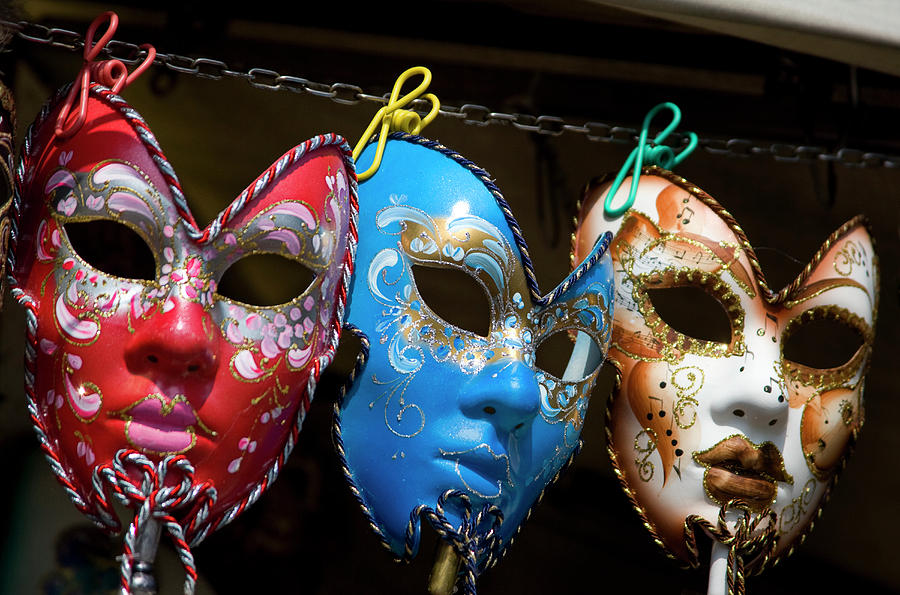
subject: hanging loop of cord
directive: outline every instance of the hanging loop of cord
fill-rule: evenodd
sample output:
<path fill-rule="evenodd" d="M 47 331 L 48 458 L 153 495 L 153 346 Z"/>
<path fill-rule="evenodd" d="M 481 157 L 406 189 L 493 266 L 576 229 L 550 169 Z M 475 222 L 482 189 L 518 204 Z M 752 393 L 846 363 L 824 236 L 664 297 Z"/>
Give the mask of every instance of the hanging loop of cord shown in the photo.
<path fill-rule="evenodd" d="M 430 84 L 432 76 L 430 70 L 424 67 L 418 66 L 404 71 L 395 82 L 387 104 L 378 110 L 352 152 L 353 160 L 358 159 L 363 150 L 380 125 L 379 135 L 375 157 L 371 166 L 357 176 L 360 183 L 375 174 L 379 167 L 382 159 L 388 134 L 394 131 L 401 131 L 416 135 L 435 119 L 440 109 L 440 102 L 434 94 L 425 92 Z M 429 112 L 423 118 L 413 110 L 402 109 L 420 96 L 431 102 L 432 106 Z M 407 80 L 414 75 L 422 75 L 423 79 L 417 87 L 401 97 L 400 92 Z"/>
<path fill-rule="evenodd" d="M 679 125 L 681 118 L 681 110 L 675 103 L 663 102 L 653 107 L 644 118 L 637 147 L 632 151 L 607 192 L 604 204 L 604 214 L 612 219 L 620 216 L 634 204 L 641 170 L 644 165 L 656 165 L 667 170 L 671 170 L 689 156 L 698 144 L 698 136 L 692 132 L 686 132 L 689 144 L 677 153 L 671 147 L 661 144 Z M 665 108 L 672 112 L 672 121 L 653 139 L 652 144 L 647 141 L 650 125 L 654 117 Z M 612 202 L 628 172 L 632 167 L 630 191 L 627 198 L 621 206 L 613 207 Z"/>
<path fill-rule="evenodd" d="M 156 49 L 150 44 L 141 44 L 140 49 L 146 51 L 146 56 L 142 63 L 129 74 L 126 66 L 118 59 L 95 61 L 107 44 L 113 37 L 118 26 L 118 15 L 110 10 L 99 15 L 90 25 L 85 37 L 82 67 L 63 103 L 57 118 L 54 139 L 67 140 L 80 129 L 86 119 L 88 94 L 92 80 L 110 88 L 113 93 L 119 94 L 123 88 L 130 84 L 152 64 L 156 56 Z M 104 24 L 108 25 L 96 44 L 94 40 L 99 28 Z M 67 123 L 77 100 L 78 108 L 73 120 Z"/>

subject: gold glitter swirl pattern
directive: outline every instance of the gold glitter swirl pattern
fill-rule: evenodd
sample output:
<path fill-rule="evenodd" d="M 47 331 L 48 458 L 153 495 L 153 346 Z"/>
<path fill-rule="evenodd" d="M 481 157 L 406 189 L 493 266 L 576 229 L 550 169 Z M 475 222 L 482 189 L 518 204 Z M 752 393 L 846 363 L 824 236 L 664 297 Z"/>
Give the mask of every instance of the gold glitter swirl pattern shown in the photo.
<path fill-rule="evenodd" d="M 853 266 L 858 266 L 867 267 L 867 256 L 865 248 L 858 242 L 848 240 L 835 256 L 833 266 L 835 271 L 840 275 L 846 277 L 853 273 Z"/>
<path fill-rule="evenodd" d="M 674 407 L 674 412 L 676 423 L 680 428 L 685 429 L 692 427 L 696 421 L 698 401 L 694 397 L 703 387 L 705 380 L 705 374 L 701 368 L 694 366 L 686 366 L 677 369 L 672 373 L 671 380 L 676 389 L 677 400 Z M 684 420 L 689 416 L 689 421 Z"/>
<path fill-rule="evenodd" d="M 832 279 L 824 283 L 809 280 L 838 242 L 846 242 L 829 263 L 841 277 L 860 274 L 855 267 L 865 267 L 867 276 L 873 276 L 874 295 L 870 295 L 873 307 L 873 320 L 877 319 L 879 280 L 877 254 L 865 251 L 864 242 L 849 243 L 846 238 L 860 228 L 867 230 L 869 224 L 865 216 L 859 215 L 847 221 L 829 236 L 794 280 L 778 292 L 771 290 L 767 284 L 758 259 L 744 232 L 731 215 L 709 195 L 680 176 L 654 166 L 643 168 L 642 175 L 659 177 L 682 189 L 711 209 L 735 235 L 738 249 L 747 256 L 752 276 L 764 303 L 791 308 L 836 287 L 858 287 L 869 291 L 857 281 Z M 753 561 L 753 572 L 758 573 L 790 554 L 804 543 L 829 499 L 835 483 L 854 447 L 858 432 L 853 431 L 827 481 L 809 480 L 796 500 L 780 512 L 789 519 L 780 519 L 779 532 L 795 534 L 794 539 L 775 554 L 774 544 L 765 554 Z M 606 417 L 607 450 L 619 483 L 652 539 L 669 558 L 696 568 L 700 564 L 699 549 L 691 546 L 694 527 L 685 521 L 685 552 L 680 548 L 681 544 L 664 539 L 653 518 L 643 506 L 625 473 L 626 466 L 613 443 L 613 415 L 617 399 L 624 396 L 621 389 L 623 364 L 614 361 L 617 374 L 617 385 L 607 404 Z M 668 333 L 662 334 L 659 320 L 651 324 L 633 317 L 637 328 L 627 330 L 637 336 L 623 340 L 623 326 L 615 325 L 611 356 L 638 361 L 677 363 L 682 355 L 683 346 L 676 334 L 672 339 L 679 342 L 673 347 L 668 346 Z M 857 375 L 838 368 L 823 372 L 781 359 L 777 362 L 775 375 L 783 385 L 788 380 L 815 385 L 824 381 L 839 381 Z M 652 311 L 652 305 L 641 303 L 635 281 L 644 282 L 651 273 L 645 269 L 638 272 L 621 263 L 634 259 L 634 250 L 629 246 L 617 250 L 614 241 L 612 251 L 614 258 L 622 256 L 616 264 L 617 280 L 627 293 L 627 301 L 634 299 L 642 316 Z M 837 403 L 840 427 L 852 427 L 855 414 L 862 423 L 862 402 L 856 408 L 848 398 Z M 867 326 L 863 334 L 865 343 L 844 367 L 860 372 L 869 353 L 874 330 Z M 816 312 L 805 316 L 839 316 L 853 327 L 857 322 L 851 312 L 844 316 L 836 312 Z M 612 179 L 611 175 L 590 182 L 583 196 Z M 581 226 L 586 213 L 581 202 L 578 206 L 579 216 L 574 219 L 576 228 Z M 577 235 L 572 234 L 571 262 L 576 263 Z M 782 345 L 793 329 L 789 328 L 782 332 Z M 695 271 L 694 276 L 709 277 L 708 271 Z M 742 340 L 740 354 L 751 354 Z M 615 305 L 621 306 L 618 293 Z M 861 384 L 852 388 L 861 392 Z M 795 525 L 787 527 L 791 519 Z"/>
<path fill-rule="evenodd" d="M 645 482 L 649 482 L 653 478 L 655 470 L 653 462 L 649 460 L 652 454 L 656 452 L 658 439 L 655 431 L 649 428 L 645 428 L 638 433 L 634 441 L 635 451 L 644 457 L 634 459 L 639 473 L 640 479 Z"/>

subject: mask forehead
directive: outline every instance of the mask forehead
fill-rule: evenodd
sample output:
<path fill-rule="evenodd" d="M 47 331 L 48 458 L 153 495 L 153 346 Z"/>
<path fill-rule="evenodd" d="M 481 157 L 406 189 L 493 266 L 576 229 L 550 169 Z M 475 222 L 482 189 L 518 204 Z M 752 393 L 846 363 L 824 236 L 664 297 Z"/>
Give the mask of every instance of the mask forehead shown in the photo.
<path fill-rule="evenodd" d="M 107 520 L 103 494 L 93 493 L 92 476 L 98 468 L 119 465 L 118 453 L 128 451 L 160 462 L 183 454 L 198 492 L 212 487 L 219 496 L 200 519 L 183 519 L 200 538 L 243 509 L 274 476 L 294 442 L 320 370 L 330 362 L 337 343 L 345 280 L 352 268 L 352 248 L 349 238 L 356 216 L 354 168 L 344 139 L 327 134 L 297 146 L 274 163 L 206 228 L 197 228 L 175 175 L 145 123 L 123 100 L 101 87 L 92 86 L 85 125 L 69 140 L 52 141 L 57 102 L 46 108 L 30 132 L 19 178 L 15 223 L 19 232 L 14 252 L 15 294 L 34 319 L 28 327 L 32 347 L 26 387 L 37 411 L 36 425 L 60 464 L 61 479 L 72 487 L 73 498 L 84 513 Z M 228 267 L 241 258 L 260 253 L 276 254 L 303 264 L 314 273 L 314 281 L 303 293 L 284 304 L 257 307 L 219 296 L 217 284 Z M 129 227 L 153 252 L 153 274 L 147 279 L 125 279 L 100 270 L 75 251 L 65 226 L 99 220 Z"/>
<path fill-rule="evenodd" d="M 605 352 L 610 333 L 611 267 L 604 245 L 598 246 L 589 264 L 545 298 L 534 299 L 538 293 L 522 236 L 503 198 L 484 172 L 436 143 L 413 137 L 392 137 L 377 174 L 362 185 L 358 269 L 353 282 L 347 320 L 368 345 L 367 357 L 342 403 L 337 421 L 348 473 L 375 527 L 398 556 L 415 552 L 406 539 L 411 511 L 419 506 L 435 507 L 445 490 L 457 490 L 478 508 L 484 503 L 502 508 L 504 521 L 500 533 L 505 543 L 515 532 L 529 508 L 576 447 L 598 359 L 561 379 L 536 368 L 534 354 L 541 342 L 558 332 L 582 332 L 585 341 Z M 423 299 L 415 282 L 414 266 L 463 270 L 483 291 L 491 309 L 490 329 L 485 337 L 442 320 Z M 371 146 L 359 161 L 371 159 Z M 448 515 L 460 513 L 447 505 Z"/>
<path fill-rule="evenodd" d="M 597 235 L 608 230 L 616 234 L 611 248 L 616 270 L 616 308 L 610 358 L 621 375 L 610 409 L 611 455 L 640 514 L 669 554 L 696 565 L 684 541 L 686 518 L 696 514 L 714 524 L 720 508 L 733 498 L 743 498 L 755 514 L 768 507 L 775 513 L 776 555 L 785 551 L 808 530 L 862 424 L 862 381 L 871 348 L 878 290 L 878 265 L 864 218 L 856 217 L 831 234 L 797 278 L 780 292 L 769 289 L 748 239 L 732 216 L 711 197 L 685 179 L 657 168 L 644 168 L 634 205 L 618 220 L 603 215 L 604 182 L 590 188 L 579 218 L 572 252 L 576 260 Z M 698 288 L 717 301 L 729 319 L 730 342 L 706 340 L 677 331 L 659 315 L 649 291 L 683 286 Z M 784 346 L 809 322 L 819 319 L 834 320 L 859 334 L 860 346 L 850 359 L 835 368 L 821 369 L 790 360 Z M 630 180 L 625 180 L 615 203 L 625 199 Z M 744 469 L 736 477 L 729 466 Z"/>

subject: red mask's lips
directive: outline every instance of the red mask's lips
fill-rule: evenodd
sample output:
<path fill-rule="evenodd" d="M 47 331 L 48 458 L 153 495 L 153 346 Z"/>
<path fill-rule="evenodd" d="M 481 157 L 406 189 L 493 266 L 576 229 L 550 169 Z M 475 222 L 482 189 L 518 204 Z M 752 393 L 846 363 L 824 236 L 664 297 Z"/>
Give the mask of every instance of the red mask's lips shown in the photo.
<path fill-rule="evenodd" d="M 195 426 L 199 427 L 203 432 L 212 437 L 217 436 L 215 432 L 206 427 L 184 395 L 178 395 L 170 400 L 159 394 L 151 394 L 120 411 L 109 414 L 114 417 L 118 417 L 126 421 L 125 430 L 126 438 L 131 445 L 143 452 L 162 455 L 169 454 L 181 454 L 191 449 L 196 444 L 196 435 Z"/>
<path fill-rule="evenodd" d="M 760 511 L 773 503 L 776 495 L 777 482 L 793 483 L 793 479 L 785 470 L 783 458 L 777 447 L 770 442 L 765 442 L 758 447 L 742 436 L 732 436 L 721 441 L 708 450 L 693 453 L 694 460 L 705 467 L 704 486 L 708 494 L 721 506 L 733 499 L 741 500 L 749 506 L 751 510 Z"/>

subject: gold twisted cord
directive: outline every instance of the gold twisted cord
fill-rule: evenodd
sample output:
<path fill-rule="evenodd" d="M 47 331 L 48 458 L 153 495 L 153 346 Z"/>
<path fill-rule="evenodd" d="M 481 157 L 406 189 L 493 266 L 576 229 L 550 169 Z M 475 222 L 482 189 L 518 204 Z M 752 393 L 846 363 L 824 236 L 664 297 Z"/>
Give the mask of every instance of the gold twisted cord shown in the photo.
<path fill-rule="evenodd" d="M 745 566 L 751 564 L 758 569 L 764 567 L 774 551 L 778 541 L 775 513 L 767 509 L 754 516 L 741 500 L 730 500 L 721 507 L 716 524 L 711 523 L 699 515 L 691 515 L 684 520 L 684 540 L 693 558 L 698 559 L 697 533 L 699 529 L 721 544 L 728 547 L 729 551 L 727 561 L 727 582 L 729 595 L 744 595 L 746 575 Z M 739 514 L 734 530 L 729 529 L 725 514 L 730 510 Z M 760 525 L 767 519 L 767 525 L 760 531 Z"/>

